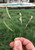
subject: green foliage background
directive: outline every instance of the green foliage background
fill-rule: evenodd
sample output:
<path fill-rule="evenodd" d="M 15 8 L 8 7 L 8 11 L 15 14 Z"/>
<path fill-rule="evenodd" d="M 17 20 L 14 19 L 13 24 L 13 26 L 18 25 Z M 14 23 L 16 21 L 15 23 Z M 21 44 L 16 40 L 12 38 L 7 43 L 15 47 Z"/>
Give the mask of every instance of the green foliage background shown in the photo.
<path fill-rule="evenodd" d="M 23 37 L 29 39 L 31 42 L 32 40 L 32 42 L 35 46 L 35 9 L 9 9 L 9 12 L 11 16 L 11 18 L 10 20 L 8 16 L 5 8 L 0 8 L 0 12 L 3 12 L 2 17 L 3 15 L 3 20 L 0 15 L 0 50 L 12 50 L 12 49 L 9 45 L 9 43 L 13 41 L 15 39 L 13 38 L 19 37 Z M 19 20 L 19 15 L 20 11 L 22 13 L 22 17 L 23 21 L 22 26 Z M 15 31 L 11 31 L 4 25 L 3 21 L 5 21 L 8 25 L 8 26 L 14 30 Z M 26 29 L 25 28 L 25 27 L 31 16 L 32 14 L 33 18 Z"/>

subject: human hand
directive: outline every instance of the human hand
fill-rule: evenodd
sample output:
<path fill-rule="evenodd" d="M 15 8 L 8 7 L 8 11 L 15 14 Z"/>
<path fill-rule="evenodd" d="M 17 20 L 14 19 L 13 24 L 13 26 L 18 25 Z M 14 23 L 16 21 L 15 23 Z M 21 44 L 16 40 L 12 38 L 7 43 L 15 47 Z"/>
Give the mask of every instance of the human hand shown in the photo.
<path fill-rule="evenodd" d="M 15 38 L 14 42 L 12 42 L 11 41 L 10 46 L 13 47 L 15 48 L 12 50 L 35 50 L 35 48 L 31 41 L 30 41 L 26 39 L 21 37 L 22 38 Z"/>

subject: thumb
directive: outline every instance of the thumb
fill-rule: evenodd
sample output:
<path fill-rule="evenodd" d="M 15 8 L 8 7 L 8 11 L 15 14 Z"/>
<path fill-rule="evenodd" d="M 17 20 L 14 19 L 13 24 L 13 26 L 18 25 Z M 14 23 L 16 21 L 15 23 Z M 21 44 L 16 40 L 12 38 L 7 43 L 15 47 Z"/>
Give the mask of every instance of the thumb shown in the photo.
<path fill-rule="evenodd" d="M 14 43 L 14 50 L 22 50 L 22 44 L 20 40 L 16 40 Z"/>

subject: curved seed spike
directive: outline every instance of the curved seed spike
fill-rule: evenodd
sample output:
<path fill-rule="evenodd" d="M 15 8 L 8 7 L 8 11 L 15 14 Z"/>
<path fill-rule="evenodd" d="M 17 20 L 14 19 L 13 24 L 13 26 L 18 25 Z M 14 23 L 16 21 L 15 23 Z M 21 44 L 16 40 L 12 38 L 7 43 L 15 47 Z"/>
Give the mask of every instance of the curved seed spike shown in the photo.
<path fill-rule="evenodd" d="M 6 6 L 6 11 L 10 19 L 11 19 L 11 17 L 9 13 L 8 8 Z"/>
<path fill-rule="evenodd" d="M 11 31 L 13 31 L 7 24 L 4 20 L 3 22 L 7 28 Z"/>

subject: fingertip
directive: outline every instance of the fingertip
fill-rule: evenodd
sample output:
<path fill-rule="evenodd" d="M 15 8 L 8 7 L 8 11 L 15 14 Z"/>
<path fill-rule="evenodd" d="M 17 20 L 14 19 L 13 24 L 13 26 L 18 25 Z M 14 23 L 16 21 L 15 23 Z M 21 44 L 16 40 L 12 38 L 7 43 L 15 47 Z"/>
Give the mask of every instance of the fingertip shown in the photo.
<path fill-rule="evenodd" d="M 8 45 L 11 47 L 14 47 L 14 42 L 12 42 Z"/>

